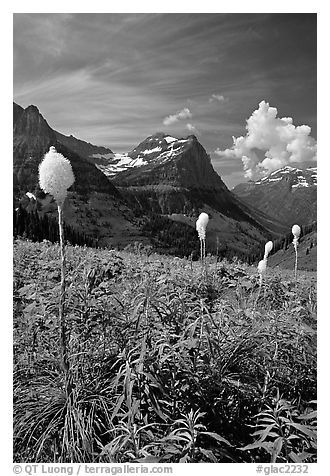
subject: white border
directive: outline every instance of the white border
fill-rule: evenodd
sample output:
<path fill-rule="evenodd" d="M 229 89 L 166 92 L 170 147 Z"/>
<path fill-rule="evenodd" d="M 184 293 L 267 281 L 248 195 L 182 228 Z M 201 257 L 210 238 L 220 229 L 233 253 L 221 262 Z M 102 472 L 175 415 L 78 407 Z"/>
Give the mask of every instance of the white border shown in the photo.
<path fill-rule="evenodd" d="M 318 299 L 319 303 L 318 318 L 318 390 L 320 435 L 318 449 L 318 464 L 310 465 L 309 474 L 322 476 L 328 473 L 325 466 L 328 458 L 329 400 L 328 386 L 329 378 L 328 364 L 329 360 L 328 347 L 330 310 L 328 309 L 326 296 L 329 292 L 329 231 L 330 172 L 329 165 L 330 158 L 329 147 L 329 98 L 329 38 L 330 22 L 329 11 L 325 1 L 288 1 L 279 0 L 275 2 L 256 1 L 204 2 L 177 1 L 155 2 L 108 2 L 104 1 L 80 2 L 58 0 L 54 3 L 37 1 L 30 2 L 14 1 L 2 7 L 1 24 L 1 118 L 1 160 L 3 171 L 1 175 L 2 209 L 1 260 L 1 346 L 2 392 L 2 422 L 1 441 L 2 461 L 6 467 L 1 473 L 12 474 L 12 416 L 12 243 L 12 100 L 13 96 L 12 57 L 12 14 L 22 12 L 36 13 L 45 12 L 69 13 L 74 12 L 99 13 L 108 12 L 136 13 L 159 12 L 201 13 L 318 13 L 318 173 L 319 177 L 318 200 Z M 255 474 L 255 465 L 220 464 L 208 464 L 207 466 L 203 465 L 176 465 L 174 474 L 206 471 L 210 474 L 219 474 L 219 469 L 224 475 L 239 474 Z"/>

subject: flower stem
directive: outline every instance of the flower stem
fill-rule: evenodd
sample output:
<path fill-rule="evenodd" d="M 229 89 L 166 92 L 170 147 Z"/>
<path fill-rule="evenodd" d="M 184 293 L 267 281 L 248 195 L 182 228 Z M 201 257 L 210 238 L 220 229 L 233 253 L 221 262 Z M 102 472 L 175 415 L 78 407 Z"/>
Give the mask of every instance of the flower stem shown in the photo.
<path fill-rule="evenodd" d="M 262 285 L 262 280 L 263 282 L 262 276 L 260 273 L 259 283 L 259 287 L 256 299 L 255 300 L 253 308 L 253 314 L 254 314 L 257 303 L 260 296 Z"/>
<path fill-rule="evenodd" d="M 67 393 L 70 393 L 69 367 L 67 351 L 67 333 L 64 308 L 65 296 L 65 249 L 64 238 L 63 225 L 62 206 L 58 204 L 59 226 L 60 243 L 61 259 L 61 283 L 60 292 L 59 309 L 60 331 L 61 362 L 62 366 L 65 376 L 65 380 Z"/>
<path fill-rule="evenodd" d="M 204 237 L 203 242 L 203 249 L 204 265 L 204 269 L 206 275 L 207 273 L 207 268 L 206 251 L 206 242 Z"/>
<path fill-rule="evenodd" d="M 295 264 L 294 275 L 296 281 L 297 279 L 297 270 L 298 258 L 297 245 L 297 241 L 295 242 L 294 240 L 294 244 L 295 254 Z"/>

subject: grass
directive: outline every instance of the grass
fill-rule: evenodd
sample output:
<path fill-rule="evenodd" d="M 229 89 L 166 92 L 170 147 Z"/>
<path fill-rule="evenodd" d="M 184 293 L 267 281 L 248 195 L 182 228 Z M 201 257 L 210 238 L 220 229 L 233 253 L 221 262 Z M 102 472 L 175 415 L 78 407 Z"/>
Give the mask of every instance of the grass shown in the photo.
<path fill-rule="evenodd" d="M 258 300 L 259 279 L 256 267 L 227 262 L 217 263 L 209 257 L 207 276 L 203 271 L 199 262 L 147 253 L 142 248 L 135 252 L 103 250 L 70 246 L 66 248 L 67 271 L 66 316 L 69 333 L 68 356 L 72 373 L 72 392 L 67 396 L 60 364 L 58 308 L 58 296 L 60 288 L 59 246 L 46 243 L 34 243 L 17 239 L 14 243 L 14 460 L 18 462 L 316 462 L 315 402 L 316 398 L 316 289 L 310 274 L 300 272 L 295 283 L 292 274 L 269 269 Z"/>

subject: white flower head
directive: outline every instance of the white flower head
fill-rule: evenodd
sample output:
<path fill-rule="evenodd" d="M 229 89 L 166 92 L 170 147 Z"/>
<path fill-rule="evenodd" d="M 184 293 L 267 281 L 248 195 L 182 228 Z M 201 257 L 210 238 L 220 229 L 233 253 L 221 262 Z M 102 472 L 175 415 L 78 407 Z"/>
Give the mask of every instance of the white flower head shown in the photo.
<path fill-rule="evenodd" d="M 266 271 L 267 265 L 266 260 L 262 259 L 264 260 L 259 261 L 258 268 L 258 272 L 259 270 L 260 275 L 264 275 Z"/>
<path fill-rule="evenodd" d="M 206 229 L 209 219 L 209 215 L 204 212 L 202 212 L 199 216 L 197 221 L 196 222 L 196 228 L 200 240 L 205 240 L 206 233 Z"/>
<path fill-rule="evenodd" d="M 273 247 L 273 243 L 272 241 L 268 241 L 265 245 L 265 249 L 264 258 L 266 260 Z"/>
<path fill-rule="evenodd" d="M 299 225 L 294 225 L 292 228 L 292 233 L 294 237 L 294 238 L 298 240 L 301 233 L 301 229 Z"/>
<path fill-rule="evenodd" d="M 39 182 L 40 186 L 44 192 L 53 195 L 58 205 L 62 206 L 67 195 L 68 188 L 73 184 L 75 179 L 71 165 L 69 160 L 67 159 L 61 154 L 56 151 L 55 147 L 50 147 L 49 152 L 45 154 L 44 158 L 39 165 Z"/>

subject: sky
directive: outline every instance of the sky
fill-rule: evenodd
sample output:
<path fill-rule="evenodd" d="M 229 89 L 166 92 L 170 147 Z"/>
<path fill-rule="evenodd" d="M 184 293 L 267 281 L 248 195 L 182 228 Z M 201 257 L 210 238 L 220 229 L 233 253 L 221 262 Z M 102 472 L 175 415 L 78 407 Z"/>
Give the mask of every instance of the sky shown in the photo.
<path fill-rule="evenodd" d="M 51 127 L 58 131 L 98 145 L 106 146 L 115 152 L 129 152 L 148 136 L 162 131 L 179 138 L 194 133 L 210 156 L 214 167 L 228 187 L 247 180 L 256 178 L 278 167 L 295 162 L 303 167 L 314 164 L 316 157 L 317 111 L 316 90 L 317 81 L 316 72 L 316 14 L 292 13 L 275 14 L 269 13 L 202 14 L 196 13 L 121 14 L 117 13 L 14 13 L 13 46 L 14 101 L 23 107 L 33 104 L 37 106 Z"/>

